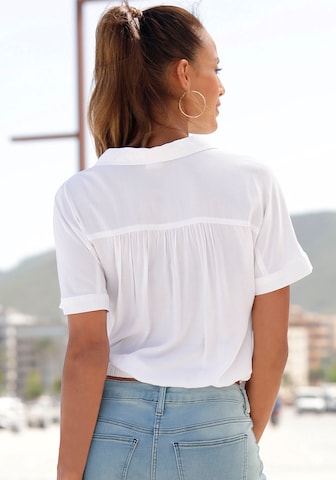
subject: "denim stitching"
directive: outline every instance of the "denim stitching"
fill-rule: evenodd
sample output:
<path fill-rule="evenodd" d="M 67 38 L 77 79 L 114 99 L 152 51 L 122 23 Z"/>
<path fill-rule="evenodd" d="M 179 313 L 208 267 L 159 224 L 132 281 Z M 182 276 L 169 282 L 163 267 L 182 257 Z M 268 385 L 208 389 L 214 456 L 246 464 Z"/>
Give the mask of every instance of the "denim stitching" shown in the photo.
<path fill-rule="evenodd" d="M 99 415 L 98 422 L 104 423 L 121 427 L 125 427 L 125 428 L 143 433 L 147 433 L 151 434 L 152 432 L 152 428 L 148 428 L 144 427 L 138 425 L 120 421 L 115 419 L 107 418 L 100 416 Z"/>
<path fill-rule="evenodd" d="M 157 471 L 157 458 L 158 442 L 160 434 L 160 425 L 163 413 L 164 413 L 165 401 L 167 389 L 166 387 L 160 387 L 159 393 L 159 397 L 157 401 L 157 405 L 154 423 L 153 436 L 152 450 L 151 473 L 151 480 L 155 480 Z"/>

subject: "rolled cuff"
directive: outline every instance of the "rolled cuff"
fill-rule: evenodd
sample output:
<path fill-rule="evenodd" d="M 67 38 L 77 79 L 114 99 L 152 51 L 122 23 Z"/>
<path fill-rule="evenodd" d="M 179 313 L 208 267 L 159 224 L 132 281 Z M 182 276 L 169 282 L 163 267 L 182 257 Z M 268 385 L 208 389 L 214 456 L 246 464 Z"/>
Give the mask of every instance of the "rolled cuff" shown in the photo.
<path fill-rule="evenodd" d="M 104 310 L 109 311 L 109 298 L 107 294 L 91 294 L 87 295 L 72 297 L 67 297 L 61 299 L 60 307 L 65 315 L 81 313 L 92 311 Z"/>
<path fill-rule="evenodd" d="M 304 253 L 302 257 L 288 264 L 280 271 L 274 273 L 270 275 L 255 279 L 255 294 L 259 295 L 271 292 L 287 286 L 292 284 L 308 275 L 312 272 L 312 266 L 307 256 Z"/>

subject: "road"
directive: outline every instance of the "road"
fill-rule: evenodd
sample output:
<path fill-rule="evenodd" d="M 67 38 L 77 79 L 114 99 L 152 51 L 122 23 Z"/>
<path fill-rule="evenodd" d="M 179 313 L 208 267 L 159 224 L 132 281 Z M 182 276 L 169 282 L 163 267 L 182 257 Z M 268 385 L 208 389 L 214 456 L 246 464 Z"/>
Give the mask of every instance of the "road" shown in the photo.
<path fill-rule="evenodd" d="M 279 426 L 268 425 L 260 444 L 260 451 L 264 463 L 267 480 L 336 480 L 336 414 L 307 414 L 297 415 L 292 409 L 287 407 L 282 411 Z M 5 431 L 0 431 L 0 480 L 56 480 L 55 472 L 58 443 L 58 426 L 53 426 L 44 430 L 34 429 L 27 429 L 17 434 Z"/>
<path fill-rule="evenodd" d="M 264 463 L 265 471 L 268 480 L 336 480 L 336 413 L 310 414 L 296 414 L 291 408 L 287 408 L 282 413 L 279 426 L 274 427 L 268 426 L 260 443 L 262 459 Z"/>

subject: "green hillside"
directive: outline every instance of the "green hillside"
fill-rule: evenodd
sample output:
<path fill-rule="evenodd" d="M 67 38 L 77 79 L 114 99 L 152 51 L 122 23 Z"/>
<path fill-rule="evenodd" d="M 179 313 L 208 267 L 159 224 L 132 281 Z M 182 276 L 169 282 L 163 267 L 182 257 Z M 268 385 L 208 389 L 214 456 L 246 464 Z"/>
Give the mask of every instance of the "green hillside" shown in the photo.
<path fill-rule="evenodd" d="M 336 314 L 336 212 L 323 212 L 292 216 L 292 220 L 300 243 L 309 256 L 314 268 L 313 274 L 293 285 L 291 299 L 292 303 L 302 306 L 304 310 L 314 312 L 332 314 Z M 58 307 L 59 301 L 59 291 L 56 268 L 55 252 L 51 251 L 38 256 L 29 258 L 12 270 L 5 272 L 0 272 L 0 303 L 6 307 L 13 307 L 21 312 L 31 314 L 54 321 L 61 319 L 61 313 Z"/>
<path fill-rule="evenodd" d="M 294 227 L 298 238 L 303 248 L 307 253 L 313 266 L 313 273 L 308 277 L 293 285 L 291 298 L 293 303 L 303 306 L 305 310 L 315 312 L 336 314 L 336 212 L 324 212 L 293 216 L 292 218 Z"/>
<path fill-rule="evenodd" d="M 12 270 L 0 273 L 0 304 L 6 307 L 12 307 L 21 312 L 39 316 L 41 320 L 54 321 L 60 320 L 62 315 L 58 307 L 59 303 L 59 291 L 56 266 L 55 251 L 50 251 L 37 256 L 31 257 L 25 260 Z"/>

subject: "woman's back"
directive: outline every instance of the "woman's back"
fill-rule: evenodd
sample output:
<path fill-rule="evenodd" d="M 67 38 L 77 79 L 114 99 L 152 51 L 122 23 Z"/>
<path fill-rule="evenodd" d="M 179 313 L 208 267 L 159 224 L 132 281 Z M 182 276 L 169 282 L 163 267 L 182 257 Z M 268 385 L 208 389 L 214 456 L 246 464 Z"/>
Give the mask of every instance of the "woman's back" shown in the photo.
<path fill-rule="evenodd" d="M 277 186 L 267 169 L 247 159 L 223 154 L 194 136 L 151 149 L 128 148 L 107 150 L 94 167 L 68 181 L 59 193 L 60 232 L 63 223 L 80 225 L 82 240 L 78 243 L 78 236 L 64 237 L 63 252 L 72 251 L 71 263 L 73 271 L 62 274 L 62 265 L 70 265 L 59 256 L 59 269 L 62 287 L 63 307 L 76 309 L 84 300 L 86 309 L 106 308 L 109 312 L 110 361 L 108 374 L 124 376 L 129 372 L 138 379 L 150 384 L 195 387 L 210 385 L 223 386 L 233 384 L 235 377 L 247 381 L 251 372 L 252 342 L 250 313 L 255 294 L 266 288 L 279 288 L 300 274 L 304 264 L 297 257 L 297 243 L 294 235 L 281 235 L 281 231 L 287 231 L 289 219 L 278 196 Z M 275 246 L 276 242 L 286 244 L 287 248 L 283 255 L 272 255 L 268 245 Z M 81 265 L 87 265 L 87 270 L 75 285 L 73 278 Z M 80 243 L 90 245 L 90 249 L 80 249 Z M 73 288 L 81 294 L 72 295 Z M 293 266 L 291 252 L 295 261 Z"/>

